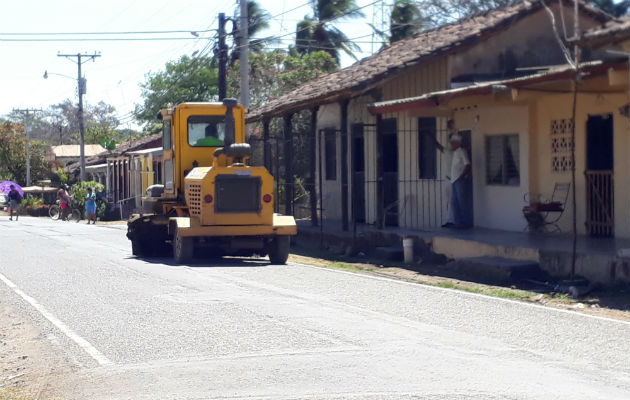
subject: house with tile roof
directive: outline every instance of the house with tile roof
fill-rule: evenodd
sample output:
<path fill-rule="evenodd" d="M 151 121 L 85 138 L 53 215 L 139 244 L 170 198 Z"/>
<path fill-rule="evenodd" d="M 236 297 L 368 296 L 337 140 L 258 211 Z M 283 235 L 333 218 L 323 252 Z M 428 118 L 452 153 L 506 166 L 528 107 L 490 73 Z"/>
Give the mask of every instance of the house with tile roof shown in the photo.
<path fill-rule="evenodd" d="M 64 167 L 68 165 L 79 161 L 80 157 L 80 145 L 58 145 L 56 146 L 51 146 L 47 149 L 45 157 L 46 161 L 50 163 L 54 170 L 60 167 Z M 91 157 L 96 156 L 106 151 L 100 144 L 86 144 L 84 147 L 85 157 Z"/>
<path fill-rule="evenodd" d="M 514 91 L 504 82 L 532 79 L 528 84 L 573 74 L 563 69 L 568 64 L 557 34 L 566 47 L 574 33 L 573 6 L 568 2 L 531 0 L 499 8 L 401 40 L 350 67 L 325 75 L 290 92 L 249 113 L 248 123 L 262 123 L 263 140 L 273 138 L 269 122 L 275 118 L 283 118 L 283 132 L 274 132 L 282 146 L 265 146 L 267 167 L 284 176 L 284 202 L 287 211 L 292 212 L 295 187 L 291 162 L 297 157 L 310 159 L 310 171 L 302 178 L 310 197 L 311 221 L 338 221 L 342 229 L 347 230 L 355 223 L 425 230 L 439 228 L 448 218 L 449 180 L 451 157 L 448 152 L 441 152 L 436 144 L 447 144 L 449 134 L 457 130 L 464 138 L 464 145 L 472 157 L 475 176 L 473 185 L 475 226 L 516 231 L 521 231 L 528 226 L 522 212 L 524 194 L 536 190 L 547 191 L 549 187 L 539 187 L 532 181 L 545 172 L 532 164 L 533 156 L 539 151 L 538 144 L 531 142 L 529 125 L 538 127 L 538 119 L 526 105 L 512 104 L 481 114 L 474 100 L 457 107 L 442 107 L 441 102 L 461 92 L 469 96 L 479 95 L 489 98 L 510 97 Z M 311 111 L 312 123 L 307 136 L 310 142 L 308 154 L 293 155 L 290 144 L 295 140 L 291 120 L 294 113 Z M 580 3 L 578 21 L 580 33 L 600 29 L 614 19 L 597 8 Z M 623 46 L 614 43 L 607 46 L 587 48 L 582 53 L 582 62 L 606 65 L 619 59 L 611 50 L 623 51 Z M 473 129 L 477 119 L 496 120 L 496 132 Z M 486 146 L 501 148 L 504 152 L 489 161 Z M 502 136 L 488 144 L 485 137 L 490 133 Z M 488 161 L 496 175 L 489 177 L 486 171 Z M 459 114 L 468 116 L 470 123 L 460 122 Z M 269 164 L 282 158 L 284 164 L 279 167 Z M 508 174 L 505 153 L 511 151 Z M 432 106 L 419 107 L 414 101 Z M 565 169 L 566 161 L 560 161 Z"/>
<path fill-rule="evenodd" d="M 112 205 L 119 217 L 126 218 L 135 208 L 140 206 L 140 199 L 149 185 L 160 182 L 161 176 L 162 133 L 138 138 L 118 145 L 114 150 L 101 152 L 97 155 L 86 158 L 86 169 L 87 179 L 102 183 L 105 187 L 105 196 Z M 64 171 L 68 174 L 77 177 L 80 170 L 79 161 L 65 166 Z"/>
<path fill-rule="evenodd" d="M 402 112 L 429 115 L 449 115 L 453 130 L 470 134 L 473 166 L 474 212 L 477 226 L 506 230 L 532 228 L 527 214 L 532 201 L 560 201 L 565 212 L 552 213 L 554 231 L 571 232 L 574 218 L 578 234 L 594 237 L 630 238 L 630 160 L 628 52 L 630 48 L 630 18 L 624 17 L 586 31 L 579 40 L 568 40 L 570 44 L 579 44 L 581 52 L 588 54 L 605 48 L 606 59 L 582 62 L 576 67 L 568 65 L 545 68 L 527 76 L 492 81 L 405 98 L 372 103 L 366 107 L 374 115 Z M 568 189 L 558 193 L 560 187 Z"/>

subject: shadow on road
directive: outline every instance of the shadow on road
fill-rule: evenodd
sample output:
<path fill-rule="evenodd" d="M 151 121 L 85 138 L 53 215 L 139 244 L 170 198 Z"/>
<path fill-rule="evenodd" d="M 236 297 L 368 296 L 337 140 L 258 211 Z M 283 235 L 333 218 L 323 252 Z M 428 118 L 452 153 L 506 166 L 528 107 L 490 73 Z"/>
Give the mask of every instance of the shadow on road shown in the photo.
<path fill-rule="evenodd" d="M 265 267 L 271 265 L 269 260 L 265 257 L 224 257 L 214 254 L 204 254 L 203 252 L 197 253 L 196 251 L 195 256 L 191 262 L 186 264 L 179 264 L 174 261 L 171 254 L 166 253 L 148 257 L 142 257 L 130 256 L 129 259 L 138 259 L 150 263 L 161 264 L 169 266 L 180 267 L 205 268 L 218 267 L 227 267 L 234 268 L 245 267 L 249 268 L 256 267 Z"/>

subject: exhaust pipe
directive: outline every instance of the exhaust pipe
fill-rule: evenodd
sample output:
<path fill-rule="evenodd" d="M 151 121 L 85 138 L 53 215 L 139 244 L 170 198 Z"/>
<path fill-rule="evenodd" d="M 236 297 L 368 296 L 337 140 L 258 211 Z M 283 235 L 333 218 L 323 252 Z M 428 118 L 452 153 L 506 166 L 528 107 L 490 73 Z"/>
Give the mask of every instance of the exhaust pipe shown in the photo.
<path fill-rule="evenodd" d="M 235 141 L 235 121 L 234 116 L 233 109 L 238 103 L 237 99 L 229 98 L 225 98 L 223 101 L 223 105 L 227 108 L 225 116 L 225 131 L 224 148 L 229 148 Z"/>

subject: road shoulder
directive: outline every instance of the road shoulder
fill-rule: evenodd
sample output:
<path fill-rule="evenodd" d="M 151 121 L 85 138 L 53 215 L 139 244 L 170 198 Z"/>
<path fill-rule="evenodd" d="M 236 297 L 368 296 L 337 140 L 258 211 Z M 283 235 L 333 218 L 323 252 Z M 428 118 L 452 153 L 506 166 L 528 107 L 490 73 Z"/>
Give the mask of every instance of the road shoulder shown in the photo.
<path fill-rule="evenodd" d="M 23 315 L 23 311 L 8 301 L 1 301 L 0 306 L 0 363 L 2 370 L 0 377 L 0 400 L 9 399 L 15 400 L 46 399 L 54 398 L 58 392 L 58 384 L 64 376 L 75 372 L 76 368 L 63 352 L 59 346 L 54 344 L 55 337 L 43 331 L 27 317 Z M 11 296 L 7 291 L 2 290 L 0 294 L 4 297 Z"/>
<path fill-rule="evenodd" d="M 619 290 L 612 288 L 591 294 L 582 298 L 574 299 L 562 293 L 536 291 L 529 288 L 521 288 L 517 286 L 499 286 L 475 282 L 471 282 L 456 276 L 444 276 L 439 266 L 427 266 L 414 270 L 392 263 L 379 264 L 366 260 L 359 260 L 302 247 L 296 247 L 294 253 L 290 255 L 289 262 L 376 276 L 432 286 L 458 290 L 555 308 L 573 311 L 589 315 L 626 321 L 630 321 L 630 311 L 627 304 L 627 289 Z"/>

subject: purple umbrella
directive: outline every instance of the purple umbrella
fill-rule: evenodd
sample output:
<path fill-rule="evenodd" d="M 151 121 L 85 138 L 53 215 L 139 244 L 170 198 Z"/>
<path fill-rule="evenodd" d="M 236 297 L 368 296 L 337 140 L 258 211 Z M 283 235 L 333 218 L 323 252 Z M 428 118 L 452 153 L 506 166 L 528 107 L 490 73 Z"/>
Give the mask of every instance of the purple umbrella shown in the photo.
<path fill-rule="evenodd" d="M 22 188 L 17 183 L 10 181 L 4 181 L 0 183 L 0 191 L 6 194 L 8 194 L 11 190 L 10 186 L 13 185 L 18 192 L 19 192 L 22 197 L 24 197 L 24 192 Z"/>

